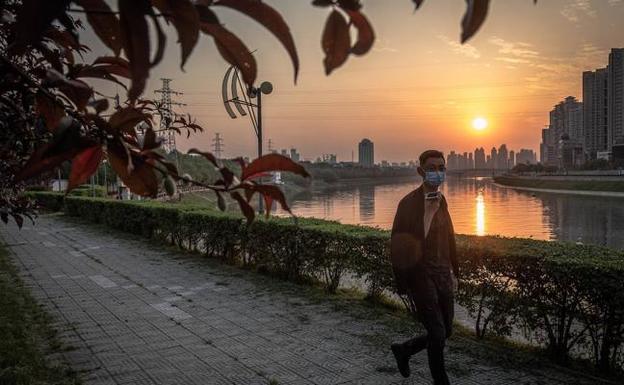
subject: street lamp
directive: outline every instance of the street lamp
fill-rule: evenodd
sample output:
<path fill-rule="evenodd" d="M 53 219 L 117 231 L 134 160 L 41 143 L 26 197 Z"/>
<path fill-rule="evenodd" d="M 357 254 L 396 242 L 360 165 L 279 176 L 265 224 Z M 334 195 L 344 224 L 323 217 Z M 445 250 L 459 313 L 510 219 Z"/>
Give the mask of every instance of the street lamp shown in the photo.
<path fill-rule="evenodd" d="M 222 95 L 225 109 L 229 116 L 233 119 L 238 117 L 234 109 L 242 116 L 249 116 L 257 138 L 258 153 L 258 157 L 262 157 L 263 152 L 262 104 L 262 94 L 267 95 L 273 93 L 273 85 L 267 81 L 262 82 L 259 87 L 251 86 L 247 88 L 240 78 L 238 69 L 232 65 L 226 72 L 222 84 Z M 263 206 L 262 195 L 259 195 L 258 209 L 261 214 L 263 211 Z M 242 98 L 238 96 L 241 90 Z M 252 99 L 256 99 L 256 103 L 253 103 Z"/>

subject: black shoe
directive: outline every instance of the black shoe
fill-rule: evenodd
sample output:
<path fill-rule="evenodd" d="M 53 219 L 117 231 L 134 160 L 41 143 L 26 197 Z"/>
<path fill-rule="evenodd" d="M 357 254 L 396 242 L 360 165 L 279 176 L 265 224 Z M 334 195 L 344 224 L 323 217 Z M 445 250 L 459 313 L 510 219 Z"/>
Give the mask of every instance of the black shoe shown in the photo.
<path fill-rule="evenodd" d="M 392 344 L 391 349 L 393 353 L 396 360 L 397 366 L 401 375 L 406 378 L 410 376 L 409 359 L 408 355 L 404 354 L 403 350 L 403 346 L 400 344 Z"/>

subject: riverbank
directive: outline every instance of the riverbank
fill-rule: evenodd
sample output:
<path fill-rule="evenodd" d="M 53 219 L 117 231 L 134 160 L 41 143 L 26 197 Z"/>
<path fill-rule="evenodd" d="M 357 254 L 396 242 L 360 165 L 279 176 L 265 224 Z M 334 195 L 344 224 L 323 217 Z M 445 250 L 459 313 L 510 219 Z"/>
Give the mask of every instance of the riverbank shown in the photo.
<path fill-rule="evenodd" d="M 594 178 L 571 176 L 559 176 L 555 177 L 541 176 L 536 177 L 514 176 L 498 176 L 493 178 L 494 182 L 499 185 L 521 189 L 531 189 L 527 191 L 536 191 L 562 193 L 571 193 L 585 195 L 592 195 L 624 197 L 624 177 L 620 178 L 605 180 Z"/>

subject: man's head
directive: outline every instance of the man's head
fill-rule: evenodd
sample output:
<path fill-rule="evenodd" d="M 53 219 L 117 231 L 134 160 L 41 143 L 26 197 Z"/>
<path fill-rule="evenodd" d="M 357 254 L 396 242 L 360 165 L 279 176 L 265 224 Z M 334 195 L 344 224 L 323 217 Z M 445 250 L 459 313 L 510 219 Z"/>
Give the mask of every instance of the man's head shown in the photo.
<path fill-rule="evenodd" d="M 421 176 L 429 188 L 437 189 L 444 180 L 446 170 L 444 156 L 442 152 L 435 150 L 428 150 L 420 154 L 418 172 Z"/>

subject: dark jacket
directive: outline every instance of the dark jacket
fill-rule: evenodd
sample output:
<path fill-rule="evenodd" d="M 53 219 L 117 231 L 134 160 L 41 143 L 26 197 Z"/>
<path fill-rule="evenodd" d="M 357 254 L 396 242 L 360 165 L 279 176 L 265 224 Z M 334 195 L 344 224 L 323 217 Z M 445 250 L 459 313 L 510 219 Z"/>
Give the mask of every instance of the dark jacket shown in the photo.
<path fill-rule="evenodd" d="M 423 272 L 423 258 L 425 254 L 424 215 L 424 197 L 423 186 L 420 187 L 406 195 L 399 203 L 393 224 L 391 236 L 391 258 L 398 294 L 404 294 L 417 291 L 414 284 L 419 272 Z M 446 201 L 443 196 L 438 209 L 440 215 L 444 215 L 444 232 L 448 233 L 450 263 L 456 278 L 459 272 L 456 251 L 456 247 L 453 227 Z"/>

